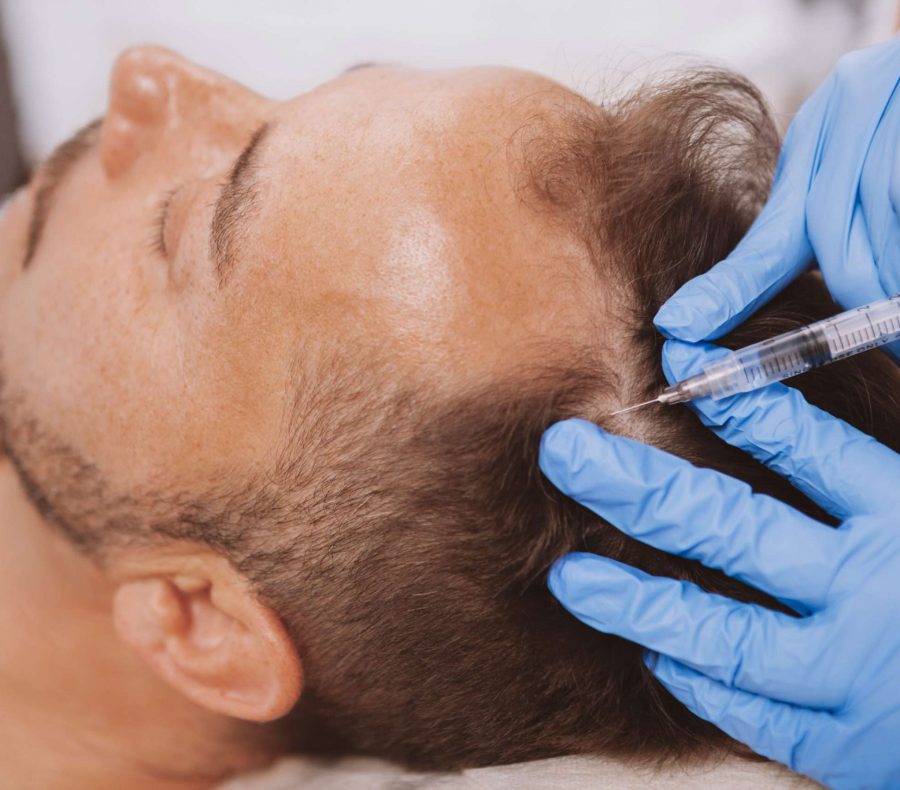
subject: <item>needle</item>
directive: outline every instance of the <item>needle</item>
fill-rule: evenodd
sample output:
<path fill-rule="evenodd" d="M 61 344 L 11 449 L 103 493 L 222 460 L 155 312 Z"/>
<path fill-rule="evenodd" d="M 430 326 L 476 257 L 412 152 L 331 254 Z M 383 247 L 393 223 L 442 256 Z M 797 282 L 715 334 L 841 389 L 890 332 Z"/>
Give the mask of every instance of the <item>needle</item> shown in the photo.
<path fill-rule="evenodd" d="M 654 399 L 641 403 L 624 408 L 613 412 L 606 416 L 613 416 L 629 412 L 643 407 L 655 403 L 660 402 L 658 397 Z"/>

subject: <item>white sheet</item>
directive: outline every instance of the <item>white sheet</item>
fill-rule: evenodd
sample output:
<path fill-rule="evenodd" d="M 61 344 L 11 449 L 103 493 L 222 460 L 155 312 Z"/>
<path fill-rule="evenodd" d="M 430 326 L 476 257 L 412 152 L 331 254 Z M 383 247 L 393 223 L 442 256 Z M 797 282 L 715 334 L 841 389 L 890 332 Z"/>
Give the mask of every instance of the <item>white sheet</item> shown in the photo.
<path fill-rule="evenodd" d="M 293 757 L 280 760 L 268 770 L 238 777 L 220 785 L 217 790 L 401 790 L 593 790 L 600 788 L 620 790 L 694 790 L 727 788 L 737 790 L 797 790 L 819 787 L 815 783 L 798 776 L 773 763 L 758 763 L 735 758 L 695 767 L 676 767 L 661 771 L 635 767 L 609 758 L 574 756 L 472 770 L 449 774 L 425 774 L 409 773 L 381 761 L 357 758 L 328 762 Z"/>

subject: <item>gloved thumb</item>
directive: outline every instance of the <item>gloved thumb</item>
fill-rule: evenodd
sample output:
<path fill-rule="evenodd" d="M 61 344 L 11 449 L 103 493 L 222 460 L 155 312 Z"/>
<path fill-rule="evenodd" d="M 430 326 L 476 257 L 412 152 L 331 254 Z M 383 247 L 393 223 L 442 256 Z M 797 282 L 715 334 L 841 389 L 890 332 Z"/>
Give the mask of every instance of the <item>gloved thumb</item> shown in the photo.
<path fill-rule="evenodd" d="M 777 184 L 770 199 L 747 234 L 728 257 L 714 266 L 705 274 L 686 283 L 664 304 L 655 317 L 654 323 L 664 335 L 692 342 L 717 338 L 725 334 L 773 297 L 801 273 L 812 261 L 813 253 L 805 230 L 804 207 L 805 189 L 791 183 L 790 172 Z"/>

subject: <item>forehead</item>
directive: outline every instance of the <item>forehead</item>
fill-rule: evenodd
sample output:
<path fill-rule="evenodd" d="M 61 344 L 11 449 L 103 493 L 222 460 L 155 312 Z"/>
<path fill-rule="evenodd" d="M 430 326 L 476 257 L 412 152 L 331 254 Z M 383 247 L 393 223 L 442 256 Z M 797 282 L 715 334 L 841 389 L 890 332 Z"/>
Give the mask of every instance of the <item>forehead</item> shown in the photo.
<path fill-rule="evenodd" d="M 327 110 L 336 117 L 349 114 L 364 122 L 382 120 L 402 123 L 413 130 L 451 129 L 467 123 L 476 128 L 501 130 L 508 124 L 512 129 L 534 112 L 558 110 L 566 102 L 584 102 L 581 97 L 542 75 L 514 68 L 486 66 L 446 70 L 425 70 L 386 65 L 364 65 L 352 68 L 337 78 L 281 104 L 279 112 L 288 124 L 295 113 L 302 115 L 308 108 Z"/>
<path fill-rule="evenodd" d="M 442 370 L 473 370 L 510 360 L 545 335 L 568 331 L 586 305 L 584 284 L 572 278 L 582 254 L 581 245 L 522 200 L 523 165 L 521 143 L 532 126 L 540 129 L 583 100 L 550 80 L 519 70 L 486 68 L 434 73 L 376 66 L 357 70 L 276 108 L 264 158 L 258 234 L 244 288 L 269 292 L 270 310 L 311 342 L 340 337 L 356 344 L 375 344 L 415 370 L 427 364 Z"/>

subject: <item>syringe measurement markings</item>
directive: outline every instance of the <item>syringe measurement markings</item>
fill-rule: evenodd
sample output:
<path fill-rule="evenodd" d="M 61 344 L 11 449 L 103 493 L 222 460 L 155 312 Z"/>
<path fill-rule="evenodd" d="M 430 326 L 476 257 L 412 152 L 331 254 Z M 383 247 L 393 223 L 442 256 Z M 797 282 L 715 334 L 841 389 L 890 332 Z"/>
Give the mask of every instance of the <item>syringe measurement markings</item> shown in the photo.
<path fill-rule="evenodd" d="M 900 318 L 893 316 L 882 319 L 873 324 L 868 314 L 867 319 L 871 331 L 861 338 L 867 342 L 860 343 L 851 332 L 848 338 L 836 332 L 837 343 L 840 347 L 835 349 L 831 355 L 833 361 L 858 353 L 876 348 L 885 343 L 892 336 L 900 336 Z M 847 342 L 847 340 L 855 340 L 856 342 Z"/>
<path fill-rule="evenodd" d="M 847 334 L 837 331 L 836 336 L 839 348 L 837 349 L 839 353 L 854 347 L 868 344 L 878 340 L 879 338 L 895 332 L 900 332 L 900 318 L 894 317 L 883 319 L 873 324 L 870 317 L 866 314 L 867 327 L 852 330 Z"/>
<path fill-rule="evenodd" d="M 838 329 L 837 336 L 840 346 L 839 351 L 843 351 L 849 348 L 875 339 L 876 334 L 869 321 L 869 327 L 851 330 L 847 333 L 843 333 Z"/>
<path fill-rule="evenodd" d="M 787 372 L 794 371 L 801 372 L 807 368 L 808 364 L 806 360 L 796 351 L 790 351 L 786 357 L 771 357 L 767 360 L 762 360 L 760 365 L 767 377 L 774 378 Z"/>
<path fill-rule="evenodd" d="M 872 349 L 894 340 L 900 340 L 900 314 L 881 316 L 874 322 L 867 306 L 837 317 L 834 321 L 826 320 L 797 331 L 796 335 L 780 336 L 734 353 L 739 357 L 723 371 L 715 371 L 718 378 L 729 377 L 739 372 L 749 386 L 744 390 L 740 385 L 723 387 L 730 392 L 744 391 L 806 372 L 812 368 Z M 860 312 L 864 313 L 866 326 L 850 328 L 842 318 L 847 318 L 851 312 Z M 900 294 L 890 300 L 900 306 Z M 794 348 L 784 349 L 785 342 Z"/>
<path fill-rule="evenodd" d="M 900 332 L 900 317 L 895 316 L 884 319 L 878 322 L 877 326 L 879 335 L 885 335 L 897 332 Z"/>
<path fill-rule="evenodd" d="M 868 334 L 862 338 L 866 342 L 870 342 L 876 339 L 876 332 L 874 327 L 872 323 L 871 316 L 869 311 L 865 311 L 864 315 L 867 323 Z"/>

